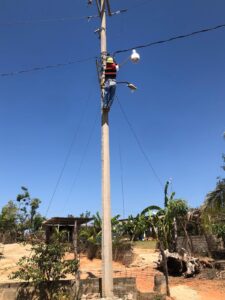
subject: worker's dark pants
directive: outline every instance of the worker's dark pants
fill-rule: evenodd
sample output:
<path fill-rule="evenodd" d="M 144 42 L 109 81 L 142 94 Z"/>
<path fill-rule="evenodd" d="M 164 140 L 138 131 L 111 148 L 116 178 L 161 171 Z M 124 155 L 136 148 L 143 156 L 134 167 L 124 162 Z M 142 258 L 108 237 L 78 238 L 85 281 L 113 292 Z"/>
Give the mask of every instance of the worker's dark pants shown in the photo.
<path fill-rule="evenodd" d="M 114 100 L 116 89 L 116 80 L 114 79 L 107 79 L 105 83 L 104 97 L 103 102 L 103 107 L 106 108 L 110 108 Z"/>

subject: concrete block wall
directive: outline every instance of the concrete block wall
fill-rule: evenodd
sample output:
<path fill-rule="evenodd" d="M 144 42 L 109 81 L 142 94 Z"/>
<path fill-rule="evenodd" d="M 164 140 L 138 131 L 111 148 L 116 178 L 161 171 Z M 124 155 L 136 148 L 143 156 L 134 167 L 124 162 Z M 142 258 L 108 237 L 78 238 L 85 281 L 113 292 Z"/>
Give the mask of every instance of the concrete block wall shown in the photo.
<path fill-rule="evenodd" d="M 220 239 L 213 235 L 208 235 L 206 241 L 206 237 L 203 235 L 200 235 L 196 236 L 189 236 L 190 240 L 191 240 L 193 249 L 191 250 L 189 247 L 185 237 L 178 237 L 178 242 L 177 240 L 178 246 L 178 250 L 182 249 L 180 248 L 185 248 L 185 249 L 194 253 L 201 254 L 208 254 L 209 250 L 210 252 L 213 251 L 220 250 L 224 247 L 223 246 Z"/>
<path fill-rule="evenodd" d="M 37 299 L 46 300 L 42 297 L 36 298 L 36 293 L 34 290 L 34 286 L 30 283 L 0 283 L 0 300 L 30 300 Z M 128 295 L 130 300 L 137 300 L 136 279 L 134 278 L 116 278 L 113 280 L 114 288 L 114 295 L 120 298 L 123 298 Z M 93 299 L 93 295 L 97 300 L 101 295 L 101 279 L 97 278 L 92 278 L 94 279 L 81 280 L 81 295 L 83 300 Z M 71 300 L 74 293 L 74 281 L 70 280 L 64 280 L 57 283 L 61 286 L 65 287 L 67 291 L 71 292 Z M 52 286 L 52 282 L 47 282 L 49 283 L 44 283 L 40 286 L 39 293 L 40 294 L 44 295 L 46 290 Z"/>
<path fill-rule="evenodd" d="M 190 240 L 191 240 L 193 249 L 190 249 L 190 248 L 187 242 L 185 237 L 181 236 L 183 237 L 178 237 L 177 243 L 178 247 L 178 251 L 179 250 L 182 248 L 184 248 L 190 252 L 199 253 L 203 253 L 207 254 L 208 252 L 208 246 L 207 242 L 205 238 L 205 236 L 189 236 Z"/>

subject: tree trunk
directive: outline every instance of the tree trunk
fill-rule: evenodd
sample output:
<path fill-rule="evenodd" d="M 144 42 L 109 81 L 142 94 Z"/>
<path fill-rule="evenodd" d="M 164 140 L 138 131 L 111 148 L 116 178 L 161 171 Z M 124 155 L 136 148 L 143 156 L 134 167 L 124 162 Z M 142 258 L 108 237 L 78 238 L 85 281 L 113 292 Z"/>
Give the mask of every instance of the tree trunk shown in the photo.
<path fill-rule="evenodd" d="M 165 254 L 164 251 L 163 245 L 161 241 L 159 239 L 159 244 L 160 250 L 162 257 L 163 264 L 164 274 L 166 281 L 166 286 L 167 296 L 170 297 L 170 292 L 169 285 L 168 274 L 167 259 Z"/>
<path fill-rule="evenodd" d="M 186 229 L 186 222 L 185 225 L 183 223 L 182 225 L 185 235 L 187 242 L 188 247 L 189 245 L 190 252 L 190 256 L 192 254 L 193 250 L 193 245 L 191 240 Z"/>

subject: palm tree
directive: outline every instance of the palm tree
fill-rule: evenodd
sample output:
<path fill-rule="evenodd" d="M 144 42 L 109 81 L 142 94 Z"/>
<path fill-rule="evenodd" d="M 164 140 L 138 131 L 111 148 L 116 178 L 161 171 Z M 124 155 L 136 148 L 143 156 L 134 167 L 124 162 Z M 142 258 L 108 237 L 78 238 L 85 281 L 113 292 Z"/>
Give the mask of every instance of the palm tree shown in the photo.
<path fill-rule="evenodd" d="M 203 210 L 205 210 L 208 212 L 214 213 L 218 213 L 222 211 L 220 210 L 225 210 L 225 178 L 223 179 L 221 179 L 217 182 L 216 187 L 214 190 L 214 191 L 208 193 L 206 197 L 205 201 L 203 205 Z"/>
<path fill-rule="evenodd" d="M 203 205 L 201 208 L 201 219 L 203 226 L 208 232 L 216 234 L 223 239 L 225 246 L 225 178 L 221 179 L 219 177 L 219 179 L 216 185 L 215 189 L 207 194 Z M 224 171 L 225 169 L 225 154 L 223 154 L 222 158 L 223 157 L 224 164 L 222 167 Z M 224 133 L 224 139 L 225 137 L 225 131 Z"/>

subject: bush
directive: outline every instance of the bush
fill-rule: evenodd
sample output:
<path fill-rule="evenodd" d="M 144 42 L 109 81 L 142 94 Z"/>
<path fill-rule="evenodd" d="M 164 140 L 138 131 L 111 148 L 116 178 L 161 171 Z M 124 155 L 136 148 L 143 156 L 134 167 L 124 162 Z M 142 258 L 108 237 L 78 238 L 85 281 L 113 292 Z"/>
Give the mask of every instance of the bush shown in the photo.
<path fill-rule="evenodd" d="M 65 253 L 67 249 L 60 242 L 56 242 L 48 244 L 42 243 L 31 246 L 31 253 L 34 253 L 27 257 L 23 257 L 18 261 L 19 270 L 12 273 L 11 278 L 14 279 L 19 279 L 27 281 L 31 281 L 37 283 L 53 280 L 56 281 L 66 277 L 67 274 L 75 274 L 78 269 L 78 260 L 71 260 L 67 261 L 63 260 Z"/>

